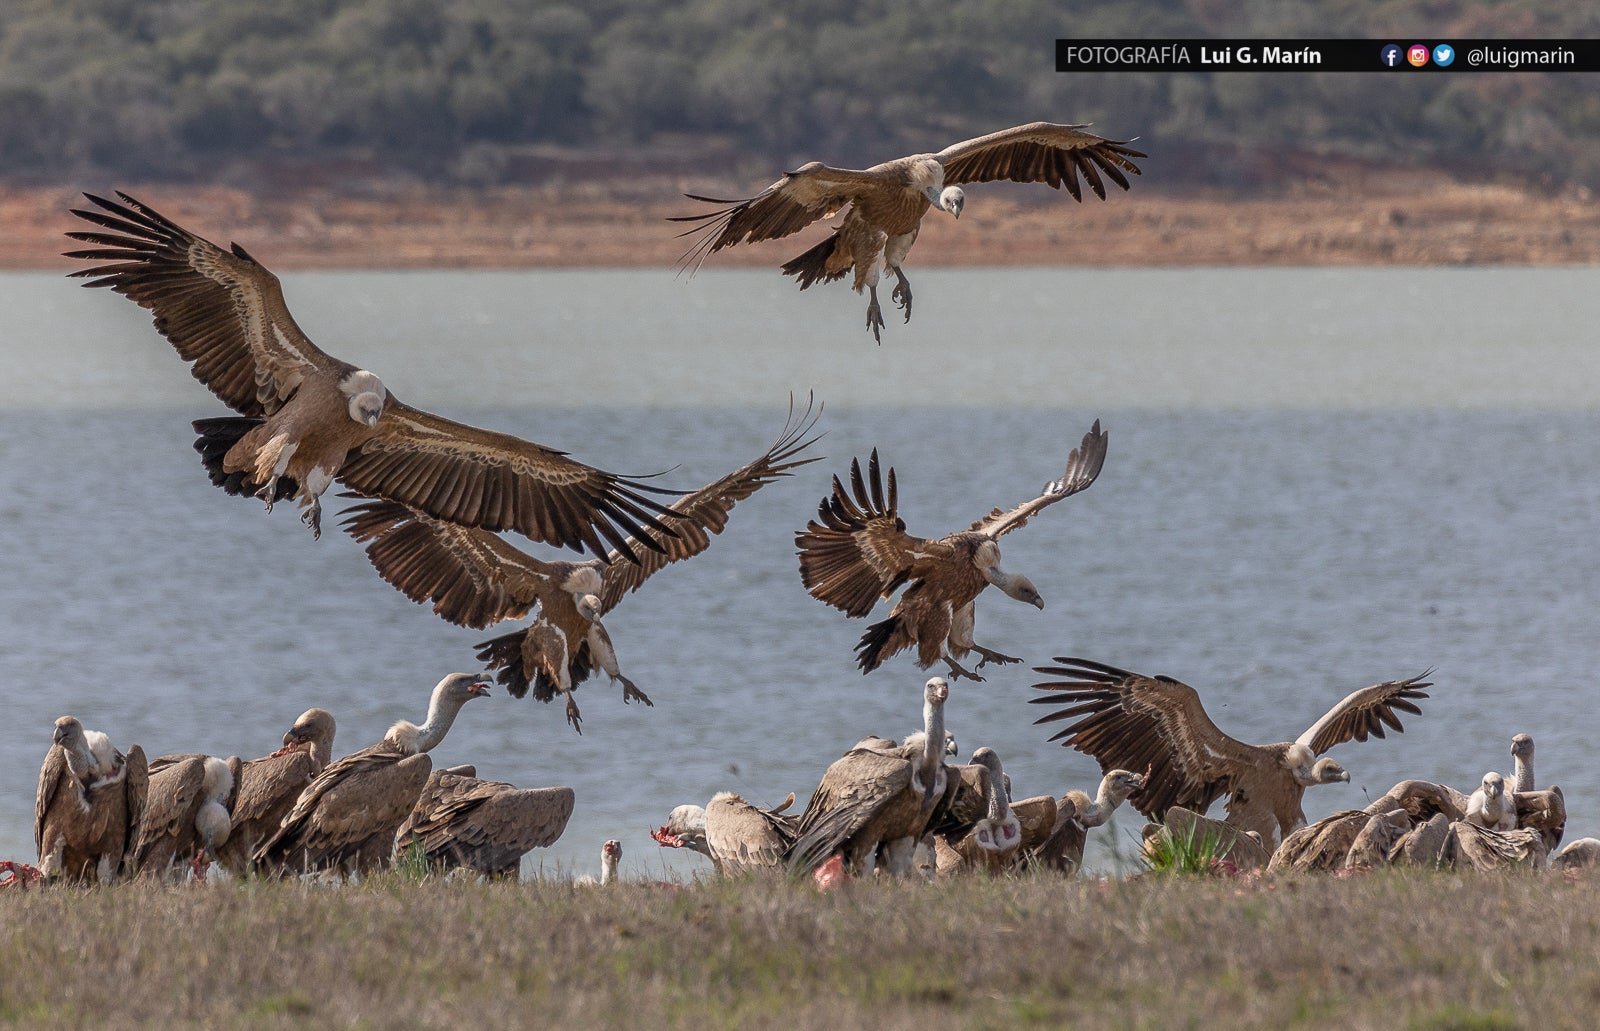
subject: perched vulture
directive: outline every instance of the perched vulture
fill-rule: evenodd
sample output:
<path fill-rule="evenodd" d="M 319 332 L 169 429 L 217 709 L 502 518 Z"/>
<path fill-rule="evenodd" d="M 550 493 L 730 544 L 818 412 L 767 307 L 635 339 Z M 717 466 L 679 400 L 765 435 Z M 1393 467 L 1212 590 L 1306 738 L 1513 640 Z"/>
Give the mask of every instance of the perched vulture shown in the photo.
<path fill-rule="evenodd" d="M 1012 810 L 1004 784 L 1005 776 L 1000 758 L 992 748 L 982 747 L 975 751 L 969 764 L 951 770 L 942 804 L 936 808 L 928 823 L 928 832 L 934 838 L 936 872 L 940 877 L 966 871 L 998 872 L 1011 869 L 1019 857 L 1023 839 L 1022 824 Z"/>
<path fill-rule="evenodd" d="M 735 244 L 783 238 L 850 206 L 840 226 L 818 244 L 781 267 L 785 274 L 795 276 L 802 290 L 817 282 L 831 282 L 854 270 L 853 290 L 870 292 L 866 324 L 880 343 L 883 318 L 876 291 L 881 269 L 892 272 L 898 281 L 891 298 L 910 320 L 912 295 L 902 267 L 926 213 L 934 206 L 959 218 L 965 203 L 959 184 L 1005 180 L 1064 188 L 1081 203 L 1083 180 L 1102 201 L 1107 196 L 1102 174 L 1126 191 L 1129 174 L 1142 174 L 1133 160 L 1147 155 L 1086 131 L 1086 126 L 1036 122 L 999 131 L 953 145 L 940 152 L 906 156 L 861 170 L 837 169 L 814 160 L 787 174 L 748 201 L 723 200 L 688 194 L 689 199 L 726 206 L 704 214 L 674 217 L 671 221 L 701 223 L 680 235 L 702 234 L 683 258 L 685 266 L 697 267 L 712 253 Z"/>
<path fill-rule="evenodd" d="M 140 876 L 163 881 L 182 873 L 184 864 L 190 864 L 197 877 L 204 877 L 205 864 L 218 858 L 233 829 L 230 806 L 244 764 L 236 756 L 226 760 L 211 755 L 172 755 L 150 760 L 146 807 L 136 846 L 136 867 Z"/>
<path fill-rule="evenodd" d="M 44 878 L 72 883 L 110 883 L 134 872 L 135 850 L 144 813 L 148 776 L 146 757 L 138 745 L 131 746 L 125 755 L 112 747 L 103 732 L 86 731 L 76 717 L 64 716 L 56 720 L 52 744 L 42 765 L 36 797 L 35 831 L 38 866 Z"/>
<path fill-rule="evenodd" d="M 880 844 L 885 848 L 890 873 L 900 877 L 910 873 L 916 845 L 926 830 L 931 812 L 947 790 L 947 772 L 944 762 L 944 706 L 949 693 L 946 680 L 932 676 L 924 686 L 924 732 L 910 736 L 897 752 L 855 748 L 829 766 L 799 821 L 789 859 L 790 870 L 809 874 L 835 853 L 842 853 L 847 872 L 864 877 L 874 873 Z"/>
<path fill-rule="evenodd" d="M 433 767 L 427 753 L 442 740 L 465 702 L 488 694 L 487 675 L 452 672 L 433 688 L 426 722 L 420 726 L 402 720 L 391 726 L 382 741 L 329 764 L 299 795 L 277 831 L 259 846 L 251 859 L 257 869 L 291 873 L 319 870 L 353 870 L 359 874 L 386 867 L 390 863 L 396 831 L 413 809 Z"/>
<path fill-rule="evenodd" d="M 795 800 L 793 795 L 777 807 L 769 809 L 751 803 L 734 793 L 723 791 L 713 796 L 707 806 L 687 805 L 675 807 L 665 825 L 651 831 L 651 836 L 661 847 L 688 848 L 710 858 L 718 874 L 731 875 L 754 869 L 780 868 L 795 838 L 796 818 L 782 813 Z"/>
<path fill-rule="evenodd" d="M 370 501 L 350 508 L 344 526 L 357 541 L 367 542 L 367 555 L 379 574 L 413 601 L 433 604 L 434 612 L 452 623 L 482 629 L 504 620 L 535 616 L 533 624 L 480 644 L 479 656 L 516 698 L 526 696 L 531 682 L 535 698 L 548 703 L 558 694 L 565 696 L 567 721 L 581 733 L 581 717 L 571 691 L 597 668 L 623 685 L 623 699 L 653 703 L 621 672 L 609 635 L 600 619 L 665 565 L 700 554 L 725 527 L 732 508 L 766 484 L 815 459 L 794 457 L 818 438 L 806 437 L 817 421 L 809 407 L 797 420 L 792 413 L 777 441 L 762 456 L 705 487 L 676 499 L 667 511 L 675 515 L 673 538 L 653 533 L 638 563 L 623 563 L 615 551 L 604 561 L 545 561 L 523 552 L 494 533 L 434 518 L 390 501 Z"/>
<path fill-rule="evenodd" d="M 1176 804 L 1203 815 L 1214 800 L 1227 794 L 1228 824 L 1257 833 L 1268 847 L 1306 823 L 1301 803 L 1306 786 L 1348 780 L 1348 774 L 1330 759 L 1319 761 L 1315 757 L 1346 741 L 1386 736 L 1385 727 L 1404 730 L 1396 712 L 1421 713 L 1416 701 L 1428 697 L 1426 675 L 1366 687 L 1348 695 L 1294 741 L 1262 746 L 1248 745 L 1223 733 L 1207 716 L 1196 690 L 1168 676 L 1148 677 L 1083 659 L 1056 657 L 1057 666 L 1035 667 L 1035 671 L 1054 679 L 1034 685 L 1048 694 L 1031 699 L 1032 703 L 1063 706 L 1036 721 L 1041 724 L 1077 718 L 1050 738 L 1095 757 L 1103 768 L 1149 769 L 1144 787 L 1129 800 L 1144 815 L 1162 814 Z"/>
<path fill-rule="evenodd" d="M 283 748 L 259 759 L 252 759 L 238 770 L 238 786 L 230 814 L 232 828 L 226 842 L 218 851 L 218 863 L 231 874 L 242 874 L 250 868 L 250 859 L 265 840 L 274 834 L 304 789 L 321 773 L 333 755 L 334 715 L 324 709 L 306 709 L 283 736 Z"/>
<path fill-rule="evenodd" d="M 1105 458 L 1108 436 L 1097 419 L 1078 447 L 1069 454 L 1062 478 L 1045 485 L 1039 496 L 1008 511 L 997 508 L 969 528 L 935 540 L 910 536 L 899 514 L 895 471 L 889 469 L 886 492 L 876 449 L 872 452 L 865 481 L 858 460 L 852 460 L 850 493 L 835 475 L 832 493 L 821 501 L 817 518 L 796 536 L 802 582 L 811 595 L 854 618 L 866 616 L 881 599 L 910 583 L 886 620 L 870 625 L 855 649 L 860 670 L 867 674 L 899 651 L 915 646 L 922 670 L 943 659 L 951 678 L 985 679 L 958 662 L 971 650 L 980 654 L 979 669 L 987 662 L 1006 663 L 1021 661 L 974 643 L 975 599 L 990 583 L 1017 600 L 1043 608 L 1044 601 L 1026 575 L 1001 571 L 998 540 L 1050 505 L 1089 487 L 1100 473 Z"/>
<path fill-rule="evenodd" d="M 1476 826 L 1499 831 L 1515 830 L 1517 825 L 1516 808 L 1512 795 L 1507 791 L 1505 779 L 1501 773 L 1491 771 L 1485 774 L 1479 787 L 1470 797 L 1466 813 L 1466 821 Z"/>
<path fill-rule="evenodd" d="M 102 263 L 72 274 L 113 289 L 153 312 L 156 327 L 190 365 L 191 373 L 240 416 L 196 421 L 197 445 L 213 483 L 234 495 L 261 497 L 268 504 L 296 497 L 314 534 L 320 534 L 320 496 L 335 479 L 363 495 L 381 497 L 439 518 L 492 530 L 514 530 L 538 541 L 606 555 L 601 537 L 630 560 L 638 560 L 630 540 L 656 552 L 674 532 L 657 519 L 662 506 L 640 492 L 673 493 L 584 465 L 559 451 L 509 435 L 467 426 L 409 406 L 392 395 L 376 375 L 325 354 L 298 328 L 285 303 L 278 279 L 237 244 L 224 251 L 119 191 L 121 203 L 86 194 L 100 210 L 74 209 L 73 214 L 107 231 L 68 233 L 69 237 L 95 246 L 66 255 Z"/>
<path fill-rule="evenodd" d="M 560 838 L 573 811 L 575 793 L 568 787 L 518 789 L 511 784 L 477 779 L 476 774 L 457 770 L 433 770 L 414 806 L 395 836 L 396 855 L 402 858 L 419 848 L 432 868 L 448 870 L 464 867 L 484 876 L 517 879 L 521 857 L 531 849 L 548 847 Z"/>

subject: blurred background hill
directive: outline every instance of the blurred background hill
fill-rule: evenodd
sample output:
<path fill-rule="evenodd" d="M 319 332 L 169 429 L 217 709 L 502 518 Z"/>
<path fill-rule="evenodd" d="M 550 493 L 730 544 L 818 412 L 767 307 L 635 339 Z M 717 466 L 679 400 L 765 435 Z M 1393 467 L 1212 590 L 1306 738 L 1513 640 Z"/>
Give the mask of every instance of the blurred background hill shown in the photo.
<path fill-rule="evenodd" d="M 1524 200 L 1558 203 L 1550 217 L 1567 224 L 1600 180 L 1600 76 L 1577 74 L 1059 74 L 1052 70 L 1056 37 L 1247 36 L 1440 36 L 1600 36 L 1600 6 L 1523 2 L 1160 0 L 1135 5 L 1073 0 L 949 2 L 709 0 L 567 3 L 537 0 L 0 0 L 0 184 L 13 191 L 132 183 L 180 183 L 236 190 L 253 201 L 320 197 L 321 217 L 355 198 L 495 196 L 475 191 L 546 189 L 564 207 L 600 198 L 649 207 L 670 202 L 682 188 L 750 192 L 783 168 L 814 158 L 857 167 L 1032 119 L 1090 122 L 1111 138 L 1137 137 L 1151 156 L 1137 191 L 1187 197 L 1260 199 L 1415 190 L 1425 182 L 1512 189 Z M 1018 205 L 1055 201 L 1035 188 L 1014 194 Z M 1394 221 L 1387 201 L 1374 216 Z"/>

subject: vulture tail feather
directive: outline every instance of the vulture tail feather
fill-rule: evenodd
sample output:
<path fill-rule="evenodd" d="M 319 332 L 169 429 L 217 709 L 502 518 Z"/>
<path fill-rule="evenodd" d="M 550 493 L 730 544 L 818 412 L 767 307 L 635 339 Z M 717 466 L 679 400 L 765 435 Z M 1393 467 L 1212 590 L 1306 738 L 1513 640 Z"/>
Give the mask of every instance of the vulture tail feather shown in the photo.
<path fill-rule="evenodd" d="M 212 484 L 235 496 L 255 497 L 262 485 L 249 478 L 249 471 L 243 470 L 230 472 L 224 469 L 224 459 L 229 450 L 245 435 L 264 421 L 260 418 L 248 417 L 221 417 L 193 421 L 192 425 L 197 437 L 193 445 L 200 456 Z M 294 497 L 299 491 L 299 483 L 288 476 L 280 476 L 271 501 L 276 502 Z"/>

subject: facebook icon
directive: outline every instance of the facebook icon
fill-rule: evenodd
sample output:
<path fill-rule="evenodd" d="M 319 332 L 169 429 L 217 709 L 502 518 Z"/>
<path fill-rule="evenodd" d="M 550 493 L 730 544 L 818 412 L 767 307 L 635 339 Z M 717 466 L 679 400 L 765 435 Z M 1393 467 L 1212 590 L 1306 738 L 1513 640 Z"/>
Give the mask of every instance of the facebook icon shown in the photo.
<path fill-rule="evenodd" d="M 1398 45 L 1390 44 L 1383 47 L 1381 51 L 1381 58 L 1385 67 L 1392 68 L 1397 67 L 1402 55 L 1402 50 Z"/>

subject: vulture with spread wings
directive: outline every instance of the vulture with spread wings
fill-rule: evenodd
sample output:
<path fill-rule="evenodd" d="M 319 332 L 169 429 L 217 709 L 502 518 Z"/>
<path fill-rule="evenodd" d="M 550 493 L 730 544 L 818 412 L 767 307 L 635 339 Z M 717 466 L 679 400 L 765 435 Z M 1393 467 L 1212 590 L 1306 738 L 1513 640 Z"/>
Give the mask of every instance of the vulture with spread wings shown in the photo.
<path fill-rule="evenodd" d="M 197 444 L 213 483 L 232 494 L 274 501 L 298 498 L 313 534 L 320 534 L 320 496 L 335 479 L 363 495 L 381 497 L 443 519 L 491 530 L 514 530 L 535 540 L 603 555 L 611 548 L 635 562 L 634 543 L 659 552 L 674 531 L 658 520 L 663 506 L 643 493 L 675 493 L 581 464 L 560 451 L 513 436 L 457 423 L 403 403 L 373 374 L 323 353 L 297 326 L 286 305 L 278 278 L 237 244 L 225 251 L 119 191 L 121 203 L 85 194 L 100 210 L 74 209 L 73 213 L 101 230 L 66 234 L 94 246 L 66 255 L 101 263 L 71 275 L 92 278 L 85 286 L 111 288 L 153 312 L 156 327 L 190 365 L 191 373 L 240 416 L 196 421 Z"/>
<path fill-rule="evenodd" d="M 818 438 L 809 435 L 820 413 L 808 408 L 797 417 L 792 411 L 778 440 L 758 459 L 704 487 L 676 499 L 667 510 L 674 518 L 675 536 L 652 537 L 636 564 L 608 561 L 546 561 L 523 552 L 493 533 L 441 520 L 387 501 L 370 501 L 350 508 L 344 526 L 356 540 L 367 543 L 367 556 L 382 577 L 416 603 L 432 603 L 435 613 L 453 623 L 481 630 L 503 620 L 535 616 L 531 625 L 480 644 L 479 657 L 516 698 L 526 696 L 531 683 L 536 698 L 546 703 L 563 694 L 568 722 L 581 733 L 581 717 L 571 691 L 597 668 L 623 686 L 623 699 L 653 704 L 621 671 L 602 618 L 654 573 L 669 564 L 701 553 L 724 528 L 734 505 L 768 483 L 815 459 L 794 457 Z"/>
<path fill-rule="evenodd" d="M 1258 832 L 1266 846 L 1307 823 L 1301 804 L 1307 786 L 1350 780 L 1348 774 L 1333 759 L 1316 759 L 1340 743 L 1386 737 L 1386 727 L 1400 733 L 1404 729 L 1397 713 L 1419 714 L 1431 670 L 1408 679 L 1377 684 L 1350 693 L 1294 741 L 1260 746 L 1246 744 L 1222 732 L 1209 718 L 1195 689 L 1167 676 L 1149 677 L 1079 658 L 1056 657 L 1057 665 L 1035 667 L 1035 671 L 1053 679 L 1033 685 L 1047 694 L 1031 699 L 1031 703 L 1063 706 L 1035 723 L 1076 720 L 1050 738 L 1094 757 L 1103 769 L 1148 769 L 1143 788 L 1128 800 L 1140 813 L 1161 819 L 1174 804 L 1203 814 L 1218 797 L 1229 796 L 1227 822 L 1246 832 Z"/>
<path fill-rule="evenodd" d="M 927 212 L 934 206 L 959 218 L 965 204 L 960 184 L 1004 180 L 1063 188 L 1081 203 L 1083 182 L 1102 200 L 1106 198 L 1105 178 L 1128 190 L 1128 175 L 1142 174 L 1133 160 L 1147 155 L 1087 131 L 1086 126 L 1036 122 L 1009 128 L 952 145 L 940 152 L 905 156 L 861 170 L 838 169 L 815 160 L 787 174 L 753 198 L 738 202 L 688 194 L 689 199 L 726 206 L 719 210 L 670 220 L 701 223 L 683 234 L 703 233 L 684 257 L 684 265 L 697 267 L 712 253 L 735 244 L 787 237 L 850 206 L 840 226 L 819 244 L 782 266 L 783 273 L 797 277 L 801 289 L 854 272 L 853 290 L 870 292 L 866 324 L 880 343 L 884 322 L 876 291 L 881 269 L 893 273 L 897 281 L 891 298 L 910 319 L 912 294 L 902 267 Z"/>
<path fill-rule="evenodd" d="M 865 617 L 878 602 L 910 583 L 886 620 L 870 625 L 855 648 L 860 669 L 867 674 L 899 651 L 915 646 L 922 670 L 943 659 L 952 678 L 985 679 L 958 662 L 971 650 L 980 654 L 979 669 L 987 662 L 1006 663 L 1021 661 L 974 643 L 975 599 L 991 583 L 1015 599 L 1043 608 L 1043 599 L 1026 575 L 1002 571 L 997 538 L 1021 526 L 1043 509 L 1090 486 L 1101 472 L 1109 437 L 1097 421 L 1069 456 L 1061 478 L 1045 485 L 1039 496 L 1006 512 L 998 508 L 966 529 L 935 540 L 909 536 L 899 515 L 895 471 L 888 470 L 886 491 L 875 449 L 864 480 L 858 460 L 852 460 L 850 492 L 835 475 L 832 494 L 822 499 L 817 518 L 796 536 L 802 582 L 811 595 L 853 617 Z"/>

